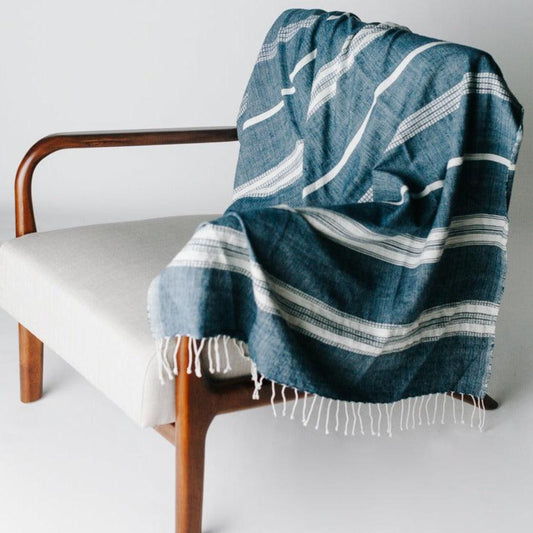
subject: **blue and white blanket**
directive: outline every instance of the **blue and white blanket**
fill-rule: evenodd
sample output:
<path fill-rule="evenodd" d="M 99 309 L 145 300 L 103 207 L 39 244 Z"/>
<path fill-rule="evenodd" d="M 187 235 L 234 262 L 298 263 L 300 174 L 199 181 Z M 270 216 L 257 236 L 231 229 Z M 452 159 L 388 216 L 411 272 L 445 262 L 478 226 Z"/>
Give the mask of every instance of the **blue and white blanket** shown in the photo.
<path fill-rule="evenodd" d="M 300 9 L 283 12 L 268 32 L 244 96 L 238 118 L 240 151 L 232 204 L 220 219 L 201 225 L 187 245 L 152 283 L 149 293 L 149 310 L 153 333 L 161 342 L 187 335 L 195 339 L 232 338 L 239 341 L 252 362 L 257 394 L 263 376 L 277 383 L 326 398 L 356 402 L 387 403 L 410 397 L 453 391 L 481 399 L 485 394 L 490 371 L 496 322 L 506 269 L 507 211 L 521 134 L 522 108 L 508 88 L 493 58 L 482 51 L 421 36 L 394 24 L 365 23 L 353 14 Z M 171 367 L 162 348 L 164 370 Z"/>

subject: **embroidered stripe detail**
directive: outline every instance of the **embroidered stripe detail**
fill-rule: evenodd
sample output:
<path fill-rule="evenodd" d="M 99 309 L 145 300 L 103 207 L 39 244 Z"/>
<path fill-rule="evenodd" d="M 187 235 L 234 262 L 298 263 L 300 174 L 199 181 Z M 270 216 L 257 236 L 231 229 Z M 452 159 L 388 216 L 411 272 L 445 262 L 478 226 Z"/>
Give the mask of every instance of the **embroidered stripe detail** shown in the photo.
<path fill-rule="evenodd" d="M 438 262 L 445 249 L 473 245 L 490 245 L 504 249 L 507 241 L 508 223 L 505 217 L 493 215 L 480 215 L 452 218 L 449 228 L 433 228 L 425 239 L 405 234 L 389 235 L 375 232 L 345 215 L 330 210 L 318 208 L 304 208 L 292 209 L 281 205 L 280 208 L 289 209 L 300 214 L 313 228 L 329 239 L 348 248 L 383 261 L 408 268 L 415 268 L 423 264 Z"/>
<path fill-rule="evenodd" d="M 362 124 L 357 132 L 348 145 L 343 155 L 337 164 L 323 176 L 303 189 L 302 194 L 303 198 L 316 191 L 328 183 L 336 177 L 344 166 L 358 145 L 363 135 L 373 110 L 380 95 L 388 89 L 400 76 L 412 60 L 420 54 L 433 47 L 449 43 L 437 41 L 425 44 L 413 50 L 401 61 L 392 74 L 380 83 L 375 90 L 373 101 Z"/>
<path fill-rule="evenodd" d="M 421 342 L 431 341 L 451 335 L 493 336 L 498 307 L 490 302 L 470 301 L 448 304 L 423 311 L 415 321 L 405 324 L 389 324 L 372 322 L 341 311 L 276 279 L 263 271 L 259 265 L 250 260 L 244 234 L 236 237 L 240 232 L 218 226 L 206 225 L 199 230 L 199 238 L 194 238 L 178 255 L 173 262 L 173 266 L 213 268 L 235 272 L 246 276 L 252 280 L 256 302 L 263 311 L 281 316 L 291 327 L 330 345 L 367 355 L 376 356 L 403 350 Z M 238 246 L 239 242 L 246 246 Z"/>
<path fill-rule="evenodd" d="M 276 37 L 273 41 L 263 44 L 260 50 L 256 63 L 270 60 L 274 58 L 277 54 L 279 44 L 288 42 L 302 29 L 311 27 L 319 17 L 319 15 L 312 15 L 304 19 L 287 25 L 280 28 Z"/>
<path fill-rule="evenodd" d="M 373 188 L 371 185 L 367 190 L 361 197 L 358 201 L 358 203 L 362 203 L 373 202 L 374 197 L 373 194 Z"/>
<path fill-rule="evenodd" d="M 424 106 L 401 122 L 386 151 L 393 149 L 444 118 L 458 109 L 464 96 L 472 93 L 483 94 L 491 94 L 504 100 L 510 100 L 510 94 L 499 76 L 491 73 L 470 73 L 465 74 L 460 82 L 437 98 Z"/>
<path fill-rule="evenodd" d="M 333 60 L 321 67 L 313 81 L 307 116 L 307 119 L 329 100 L 335 96 L 339 79 L 350 70 L 354 63 L 357 55 L 372 42 L 390 29 L 390 26 L 383 24 L 366 26 L 358 32 L 347 37 L 342 46 L 341 51 Z"/>
<path fill-rule="evenodd" d="M 241 102 L 238 113 L 237 118 L 238 119 L 246 112 L 248 101 L 249 95 L 246 91 Z"/>
<path fill-rule="evenodd" d="M 303 168 L 303 159 L 304 143 L 302 140 L 298 140 L 292 153 L 274 167 L 238 187 L 234 190 L 233 201 L 245 197 L 267 197 L 289 186 L 302 176 Z"/>

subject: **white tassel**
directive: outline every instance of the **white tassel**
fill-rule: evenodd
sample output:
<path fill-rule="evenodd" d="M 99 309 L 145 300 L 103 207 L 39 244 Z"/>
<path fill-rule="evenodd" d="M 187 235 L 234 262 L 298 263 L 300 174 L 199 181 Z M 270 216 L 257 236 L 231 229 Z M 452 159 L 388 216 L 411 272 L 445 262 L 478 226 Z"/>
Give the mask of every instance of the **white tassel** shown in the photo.
<path fill-rule="evenodd" d="M 373 415 L 372 414 L 371 403 L 368 403 L 368 409 L 370 421 L 371 435 L 374 436 L 375 436 L 374 425 Z"/>
<path fill-rule="evenodd" d="M 255 364 L 251 359 L 250 361 L 250 369 L 252 382 L 254 383 L 254 390 L 252 395 L 252 399 L 254 400 L 258 400 L 259 398 L 259 381 L 257 368 Z"/>
<path fill-rule="evenodd" d="M 452 397 L 452 406 L 453 416 L 454 424 L 457 424 L 456 409 L 456 403 Z M 445 398 L 446 400 L 446 395 Z"/>
<path fill-rule="evenodd" d="M 174 362 L 173 372 L 175 376 L 178 376 L 179 372 L 178 365 L 178 355 L 181 342 L 181 335 L 176 336 L 176 343 L 174 352 L 173 357 L 173 364 Z"/>
<path fill-rule="evenodd" d="M 171 366 L 169 362 L 169 348 L 171 337 L 165 337 L 164 342 L 162 346 L 162 350 L 160 353 L 160 357 L 163 369 L 167 376 L 168 380 L 174 380 L 174 375 Z"/>
<path fill-rule="evenodd" d="M 221 361 L 219 347 L 220 335 L 219 335 L 214 339 L 215 359 L 215 363 L 216 371 L 217 373 L 221 372 Z"/>
<path fill-rule="evenodd" d="M 191 374 L 192 372 L 193 358 L 194 355 L 193 350 L 193 340 L 190 336 L 188 339 L 188 354 L 189 358 L 187 370 L 187 374 Z"/>
<path fill-rule="evenodd" d="M 476 402 L 476 398 L 472 395 L 470 395 L 472 399 L 473 403 L 472 413 L 470 423 L 470 427 L 473 428 L 474 426 L 474 418 L 476 411 L 477 404 Z"/>
<path fill-rule="evenodd" d="M 304 426 L 306 425 L 305 420 L 306 422 L 306 414 L 307 400 L 308 394 L 305 390 L 304 392 L 304 396 L 302 414 L 302 422 L 304 425 Z"/>
<path fill-rule="evenodd" d="M 228 336 L 224 336 L 223 338 L 224 352 L 225 350 L 226 365 L 223 372 L 225 374 L 230 371 L 232 370 L 230 362 L 230 360 L 228 348 L 228 342 L 229 338 Z"/>
<path fill-rule="evenodd" d="M 443 396 L 442 405 L 441 424 L 445 423 L 447 394 L 441 393 L 436 393 L 425 396 L 415 396 L 388 403 L 371 403 L 367 402 L 370 432 L 374 436 L 381 437 L 382 422 L 385 423 L 384 431 L 389 437 L 393 437 L 394 411 L 396 405 L 400 404 L 400 431 L 416 428 L 418 418 L 418 426 L 423 425 L 424 411 L 427 425 L 431 425 L 436 423 L 439 410 L 439 396 Z M 363 420 L 361 413 L 362 403 L 357 401 L 357 412 L 354 402 L 324 397 L 313 394 L 312 401 L 308 409 L 308 398 L 311 393 L 303 391 L 302 424 L 307 427 L 313 414 L 316 401 L 320 398 L 315 426 L 315 430 L 320 429 L 323 408 L 326 412 L 324 430 L 325 434 L 330 434 L 330 420 L 333 415 L 331 411 L 333 402 L 335 402 L 335 421 L 334 428 L 335 432 L 343 431 L 346 437 L 349 433 L 351 424 L 351 435 L 355 436 L 357 426 L 359 422 L 361 435 L 365 435 Z M 472 412 L 470 416 L 470 426 L 474 428 L 475 412 L 479 413 L 479 428 L 481 432 L 485 424 L 485 410 L 480 407 L 484 403 L 483 399 L 470 395 L 472 399 Z M 281 416 L 287 416 L 287 405 L 290 400 L 286 394 L 287 385 L 280 385 L 283 405 Z M 254 393 L 259 390 L 264 377 L 259 378 L 256 366 L 251 362 L 252 379 L 256 386 Z M 290 420 L 295 419 L 298 403 L 300 398 L 298 388 L 292 387 L 294 394 L 294 403 L 290 412 Z M 271 399 L 271 404 L 274 416 L 277 417 L 276 402 L 276 383 L 271 381 L 272 390 Z M 342 427 L 341 401 L 344 405 L 344 431 Z M 203 348 L 201 344 L 193 346 L 196 354 Z M 452 396 L 451 400 L 454 411 L 454 420 L 456 423 L 455 404 Z M 376 425 L 373 409 L 374 405 L 377 410 L 377 416 Z M 405 400 L 407 400 L 407 414 L 405 414 Z M 464 421 L 464 413 L 461 413 L 461 420 Z M 433 397 L 434 405 L 430 406 Z M 328 403 L 324 408 L 324 401 Z M 382 408 L 386 409 L 384 414 Z M 351 415 L 350 410 L 348 403 L 351 407 Z"/>
<path fill-rule="evenodd" d="M 233 338 L 234 339 L 232 339 L 237 350 L 241 356 L 242 357 L 246 357 L 243 345 L 244 343 Z"/>
<path fill-rule="evenodd" d="M 195 369 L 195 373 L 197 377 L 202 377 L 201 364 L 200 356 L 202 350 L 205 343 L 205 338 L 203 338 L 199 341 L 193 338 L 193 345 L 195 353 L 195 358 L 194 363 Z"/>
<path fill-rule="evenodd" d="M 414 397 L 413 405 L 412 410 L 412 423 L 411 427 L 412 429 L 415 428 L 416 424 L 415 417 L 416 406 L 418 401 L 418 397 Z"/>
<path fill-rule="evenodd" d="M 444 424 L 447 398 L 448 394 L 442 393 L 435 393 L 424 396 L 415 396 L 388 403 L 367 403 L 370 431 L 373 436 L 381 436 L 382 422 L 385 415 L 386 421 L 384 431 L 392 438 L 393 414 L 396 403 L 400 403 L 399 427 L 400 431 L 416 428 L 418 418 L 418 426 L 423 425 L 424 411 L 427 425 L 436 424 L 439 408 L 439 396 L 443 395 L 441 424 Z M 202 349 L 206 347 L 209 373 L 221 372 L 222 360 L 220 342 L 224 344 L 226 362 L 223 373 L 231 370 L 228 342 L 233 341 L 240 355 L 250 360 L 250 372 L 254 387 L 252 398 L 258 400 L 264 377 L 260 375 L 254 362 L 248 357 L 245 343 L 227 335 L 197 339 L 188 336 L 188 352 L 189 358 L 186 372 L 190 375 L 194 371 L 198 377 L 202 377 Z M 334 432 L 342 431 L 341 422 L 341 402 L 344 402 L 344 435 L 348 436 L 350 429 L 350 420 L 352 415 L 351 433 L 354 437 L 359 422 L 361 434 L 365 435 L 363 420 L 361 414 L 362 402 L 357 402 L 357 413 L 354 402 L 349 402 L 344 400 L 320 397 L 315 429 L 319 430 L 324 401 L 329 400 L 326 408 L 325 433 L 330 434 L 329 426 L 332 402 L 336 402 Z M 179 352 L 183 336 L 177 335 L 173 337 L 164 337 L 157 340 L 159 380 L 165 383 L 165 373 L 170 380 L 179 374 Z M 472 411 L 470 415 L 470 427 L 474 427 L 477 412 L 479 430 L 483 431 L 486 419 L 486 412 L 484 406 L 484 399 L 469 394 L 472 400 Z M 310 393 L 303 391 L 302 424 L 307 426 L 314 411 L 314 407 L 318 396 L 314 393 L 312 402 L 308 410 L 308 397 Z M 290 411 L 290 420 L 295 418 L 300 397 L 298 388 L 292 387 L 294 394 L 294 402 Z M 280 385 L 281 390 L 282 407 L 281 416 L 287 416 L 287 406 L 286 385 Z M 461 403 L 460 421 L 465 425 L 465 393 L 457 393 Z M 275 382 L 271 381 L 272 389 L 271 401 L 273 413 L 277 418 Z M 453 420 L 457 424 L 456 404 L 452 395 Z M 377 420 L 374 424 L 373 404 L 377 410 Z M 407 400 L 407 414 L 405 414 L 405 400 Z M 430 407 L 433 396 L 435 405 Z M 351 414 L 347 404 L 351 404 Z M 386 410 L 383 414 L 382 407 Z"/>
<path fill-rule="evenodd" d="M 259 388 L 259 392 L 262 388 L 263 383 L 264 379 L 264 376 L 262 375 L 260 375 L 258 382 Z"/>
<path fill-rule="evenodd" d="M 484 398 L 481 398 L 482 416 L 482 420 L 480 428 L 479 427 L 480 431 L 483 431 L 485 426 L 486 414 L 486 410 L 484 400 Z"/>
<path fill-rule="evenodd" d="M 167 374 L 168 376 L 168 364 L 167 353 L 170 340 L 170 337 L 164 337 L 163 339 L 161 353 L 161 360 L 163 369 Z"/>
<path fill-rule="evenodd" d="M 212 351 L 212 345 L 213 339 L 211 336 L 208 340 L 207 346 L 207 350 L 209 366 L 209 372 L 214 375 L 215 369 L 213 364 Z"/>
<path fill-rule="evenodd" d="M 349 417 L 348 408 L 348 402 L 346 401 L 344 402 L 345 412 L 345 417 L 346 421 L 345 424 L 344 435 L 347 436 L 348 434 Z"/>
<path fill-rule="evenodd" d="M 304 422 L 303 421 L 304 426 L 307 426 L 310 420 L 313 410 L 315 403 L 316 403 L 317 395 L 315 395 L 317 394 L 313 395 L 313 400 L 312 400 L 310 408 L 306 418 Z"/>
<path fill-rule="evenodd" d="M 352 436 L 355 436 L 355 432 L 357 420 L 357 416 L 355 410 L 355 403 L 353 402 L 351 402 L 351 406 L 353 418 L 352 432 Z"/>
<path fill-rule="evenodd" d="M 156 349 L 158 356 L 158 371 L 159 379 L 162 385 L 165 383 L 164 377 L 163 374 L 163 342 L 164 342 L 162 338 L 156 340 Z"/>
<path fill-rule="evenodd" d="M 334 400 L 330 399 L 329 400 L 327 407 L 326 415 L 325 430 L 325 434 L 329 434 L 329 418 L 331 405 L 333 401 Z"/>
<path fill-rule="evenodd" d="M 437 413 L 438 407 L 438 403 L 439 395 L 438 392 L 435 396 L 435 402 L 433 415 L 432 424 L 435 424 L 436 420 Z"/>
<path fill-rule="evenodd" d="M 277 417 L 277 414 L 275 406 L 275 393 L 276 395 L 275 388 L 275 384 L 272 380 L 271 385 L 272 391 L 271 400 L 271 404 L 274 416 L 275 417 Z"/>
<path fill-rule="evenodd" d="M 295 396 L 295 398 L 293 406 L 290 417 L 291 420 L 295 419 L 294 418 L 296 409 L 298 402 L 298 390 L 295 388 L 293 388 Z"/>
<path fill-rule="evenodd" d="M 322 409 L 323 404 L 324 400 L 324 397 L 321 397 L 319 407 L 318 415 L 315 427 L 315 430 L 318 430 L 319 426 Z"/>
<path fill-rule="evenodd" d="M 394 402 L 391 404 L 390 411 L 390 416 L 389 433 L 389 437 L 392 438 L 392 428 L 393 416 L 394 408 L 396 404 L 396 402 Z"/>

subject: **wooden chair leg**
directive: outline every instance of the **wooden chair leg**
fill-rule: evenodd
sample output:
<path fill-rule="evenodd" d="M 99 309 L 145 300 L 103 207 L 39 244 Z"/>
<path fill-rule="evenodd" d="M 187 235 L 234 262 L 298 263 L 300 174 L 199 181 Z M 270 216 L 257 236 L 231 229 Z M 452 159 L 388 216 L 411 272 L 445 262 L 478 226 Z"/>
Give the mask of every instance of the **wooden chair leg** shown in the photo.
<path fill-rule="evenodd" d="M 182 371 L 177 378 L 176 389 L 176 422 L 175 426 L 176 466 L 176 533 L 201 533 L 203 495 L 204 475 L 205 441 L 208 428 L 216 413 L 216 403 L 213 396 L 208 389 L 204 380 Z M 188 343 L 186 338 L 180 345 L 179 360 L 179 367 L 185 369 L 188 361 Z"/>
<path fill-rule="evenodd" d="M 199 424 L 177 422 L 178 442 L 176 449 L 176 533 L 201 533 L 203 498 L 205 448 L 206 428 Z"/>
<path fill-rule="evenodd" d="M 20 394 L 22 402 L 27 403 L 35 401 L 41 398 L 43 385 L 43 343 L 28 330 L 19 323 L 19 352 L 20 374 Z"/>
<path fill-rule="evenodd" d="M 178 354 L 178 367 L 182 370 L 176 379 L 175 396 L 176 420 L 175 425 L 169 424 L 154 428 L 176 447 L 176 533 L 201 533 L 203 497 L 205 451 L 205 440 L 210 423 L 216 415 L 263 405 L 271 401 L 268 395 L 263 395 L 260 400 L 252 400 L 253 388 L 250 381 L 241 381 L 222 386 L 210 386 L 207 380 L 198 378 L 193 374 L 189 374 L 184 370 L 189 366 L 188 337 L 182 337 Z M 489 396 L 485 396 L 484 409 L 491 410 L 497 408 L 499 404 Z M 448 393 L 452 397 L 473 404 L 472 399 L 467 395 Z M 280 401 L 279 397 L 274 401 Z"/>

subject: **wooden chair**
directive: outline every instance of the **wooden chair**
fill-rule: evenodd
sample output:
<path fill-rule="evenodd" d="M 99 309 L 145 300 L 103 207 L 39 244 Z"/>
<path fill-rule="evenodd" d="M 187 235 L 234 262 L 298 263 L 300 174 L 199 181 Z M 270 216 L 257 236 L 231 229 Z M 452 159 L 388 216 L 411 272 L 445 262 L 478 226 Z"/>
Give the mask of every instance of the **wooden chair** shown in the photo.
<path fill-rule="evenodd" d="M 218 381 L 206 377 L 201 379 L 181 371 L 175 381 L 175 423 L 156 426 L 156 430 L 176 447 L 176 533 L 200 533 L 201 529 L 203 490 L 205 441 L 208 428 L 213 418 L 217 415 L 264 405 L 270 401 L 270 395 L 264 395 L 258 400 L 252 400 L 253 385 L 248 376 Z M 31 188 L 34 171 L 39 162 L 55 151 L 73 148 L 88 148 L 222 142 L 237 141 L 237 132 L 235 128 L 180 129 L 56 134 L 41 139 L 27 153 L 20 164 L 15 181 L 16 233 L 18 237 L 37 232 L 32 201 Z M 19 326 L 21 401 L 32 402 L 41 398 L 43 381 L 43 343 L 20 323 Z M 178 354 L 178 361 L 181 368 L 186 368 L 189 359 L 188 342 L 181 342 Z M 485 397 L 485 408 L 489 410 L 497 408 L 497 404 L 491 397 Z M 470 397 L 464 396 L 463 401 L 471 403 Z M 279 395 L 276 401 L 282 400 Z"/>

